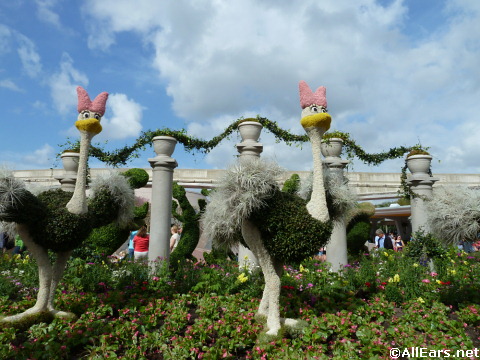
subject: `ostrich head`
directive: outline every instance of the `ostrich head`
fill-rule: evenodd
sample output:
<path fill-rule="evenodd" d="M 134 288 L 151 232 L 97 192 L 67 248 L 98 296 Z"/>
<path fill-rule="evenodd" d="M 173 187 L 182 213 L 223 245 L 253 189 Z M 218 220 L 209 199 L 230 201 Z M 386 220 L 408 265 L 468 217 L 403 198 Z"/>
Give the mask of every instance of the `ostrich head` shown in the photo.
<path fill-rule="evenodd" d="M 319 130 L 322 134 L 330 128 L 331 117 L 327 112 L 326 89 L 324 86 L 319 87 L 314 94 L 306 82 L 302 80 L 299 84 L 300 98 L 300 102 L 302 109 L 302 115 L 301 124 L 308 133 L 313 129 Z"/>
<path fill-rule="evenodd" d="M 93 135 L 99 134 L 102 130 L 102 127 L 100 123 L 101 117 L 104 116 L 106 103 L 108 96 L 108 92 L 101 92 L 92 102 L 86 90 L 79 86 L 77 87 L 78 103 L 78 110 L 79 114 L 75 124 L 78 130 L 87 132 Z"/>

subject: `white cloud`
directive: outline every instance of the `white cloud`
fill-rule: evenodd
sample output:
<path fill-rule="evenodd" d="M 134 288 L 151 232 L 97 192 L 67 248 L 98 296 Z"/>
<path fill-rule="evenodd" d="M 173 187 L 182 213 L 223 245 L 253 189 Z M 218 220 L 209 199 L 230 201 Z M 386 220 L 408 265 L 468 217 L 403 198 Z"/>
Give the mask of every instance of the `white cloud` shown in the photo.
<path fill-rule="evenodd" d="M 62 27 L 61 26 L 60 19 L 59 15 L 52 9 L 59 5 L 57 0 L 35 0 L 37 7 L 37 17 L 42 21 L 50 24 L 58 28 Z"/>
<path fill-rule="evenodd" d="M 430 146 L 442 163 L 437 165 L 439 171 L 472 171 L 476 169 L 463 145 L 465 129 L 475 128 L 478 122 L 478 100 L 480 93 L 480 70 L 478 63 L 480 48 L 480 5 L 474 1 L 447 0 L 443 13 L 445 18 L 442 26 L 416 36 L 414 42 L 404 30 L 410 14 L 405 1 L 396 0 L 387 4 L 372 0 L 338 0 L 290 2 L 242 0 L 225 2 L 214 0 L 193 4 L 185 1 L 165 2 L 142 0 L 133 4 L 129 1 L 89 1 L 83 11 L 101 33 L 91 33 L 92 45 L 107 47 L 113 44 L 117 33 L 128 31 L 137 33 L 154 47 L 153 66 L 165 82 L 176 113 L 190 122 L 189 129 L 202 128 L 208 139 L 241 114 L 258 113 L 278 121 L 285 128 L 303 132 L 298 126 L 300 114 L 297 85 L 299 80 L 304 79 L 314 88 L 324 84 L 327 88 L 327 98 L 333 119 L 332 128 L 349 132 L 357 143 L 370 152 L 377 152 L 401 145 L 413 145 L 420 140 L 423 145 Z M 305 153 L 275 145 L 280 158 L 285 159 L 288 167 L 297 168 Z M 206 159 L 213 166 L 223 166 L 226 154 L 222 151 L 213 151 Z M 448 144 L 459 147 L 457 153 L 466 167 L 459 170 L 447 152 Z M 398 171 L 398 160 L 386 163 L 381 171 Z M 361 164 L 356 169 L 373 171 Z"/>
<path fill-rule="evenodd" d="M 113 139 L 122 139 L 130 137 L 135 137 L 139 135 L 142 129 L 141 120 L 142 122 L 142 108 L 140 104 L 130 99 L 124 94 L 112 94 L 108 97 L 106 116 L 103 117 L 101 123 L 102 123 L 103 131 L 98 136 L 98 141 Z M 109 115 L 110 109 L 113 114 Z"/>
<path fill-rule="evenodd" d="M 9 52 L 11 47 L 11 30 L 6 26 L 2 24 L 0 24 L 0 47 L 2 50 L 2 54 L 5 54 Z"/>
<path fill-rule="evenodd" d="M 19 33 L 17 35 L 17 40 L 19 44 L 17 51 L 24 69 L 28 76 L 33 78 L 38 76 L 42 70 L 42 66 L 40 56 L 36 50 L 36 47 L 32 40 L 23 35 Z"/>
<path fill-rule="evenodd" d="M 16 84 L 11 80 L 7 79 L 3 79 L 5 80 L 0 80 L 0 87 L 2 87 L 13 91 L 22 92 L 23 90 Z"/>
<path fill-rule="evenodd" d="M 23 156 L 22 160 L 30 164 L 41 166 L 46 166 L 50 167 L 54 160 L 55 154 L 53 147 L 48 144 L 44 144 L 42 147 L 36 150 L 29 154 Z"/>
<path fill-rule="evenodd" d="M 49 81 L 49 85 L 51 89 L 51 95 L 54 107 L 60 114 L 64 115 L 70 112 L 74 109 L 76 109 L 77 101 L 76 87 L 80 85 L 84 86 L 88 85 L 88 80 L 87 76 L 73 66 L 73 60 L 67 53 L 63 53 L 60 65 L 60 70 L 51 76 Z"/>

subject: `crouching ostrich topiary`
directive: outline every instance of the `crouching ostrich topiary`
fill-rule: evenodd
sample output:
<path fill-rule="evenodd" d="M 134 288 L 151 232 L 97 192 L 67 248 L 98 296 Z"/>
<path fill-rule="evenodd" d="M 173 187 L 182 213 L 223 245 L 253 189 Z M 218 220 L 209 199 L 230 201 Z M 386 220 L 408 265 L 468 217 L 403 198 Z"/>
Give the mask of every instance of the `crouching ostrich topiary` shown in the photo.
<path fill-rule="evenodd" d="M 125 224 L 131 220 L 133 213 L 133 191 L 123 176 L 113 175 L 109 178 L 102 178 L 92 184 L 90 199 L 86 195 L 86 184 L 88 153 L 92 138 L 102 130 L 100 120 L 104 113 L 108 93 L 102 93 L 92 102 L 84 89 L 77 87 L 79 117 L 75 124 L 81 135 L 78 177 L 73 195 L 61 190 L 47 190 L 36 195 L 28 190 L 22 182 L 13 177 L 12 173 L 7 171 L 0 172 L 0 221 L 4 222 L 15 223 L 17 231 L 37 263 L 39 274 L 39 289 L 35 306 L 22 313 L 2 318 L 1 322 L 18 322 L 39 314 L 48 313 L 55 316 L 73 316 L 69 313 L 55 310 L 54 305 L 55 290 L 62 276 L 68 260 L 73 249 L 77 248 L 93 229 L 107 224 L 115 220 Z M 52 264 L 49 258 L 49 249 L 56 254 L 56 261 Z"/>
<path fill-rule="evenodd" d="M 266 317 L 267 335 L 277 335 L 282 323 L 295 326 L 295 319 L 280 319 L 279 301 L 281 285 L 280 279 L 284 263 L 296 263 L 317 253 L 320 247 L 324 246 L 330 237 L 332 229 L 332 221 L 351 205 L 351 196 L 342 201 L 338 195 L 349 191 L 341 188 L 347 186 L 343 183 L 336 188 L 328 188 L 333 182 L 325 181 L 320 149 L 321 140 L 324 133 L 330 126 L 331 118 L 326 109 L 325 88 L 321 87 L 314 94 L 309 88 L 303 80 L 300 84 L 300 97 L 303 110 L 301 122 L 311 140 L 314 166 L 311 197 L 309 203 L 294 194 L 280 191 L 277 182 L 282 171 L 276 164 L 259 159 L 242 159 L 228 170 L 224 178 L 210 196 L 212 200 L 207 206 L 203 219 L 205 232 L 219 245 L 229 247 L 243 241 L 258 259 L 265 278 L 265 287 L 257 316 Z"/>

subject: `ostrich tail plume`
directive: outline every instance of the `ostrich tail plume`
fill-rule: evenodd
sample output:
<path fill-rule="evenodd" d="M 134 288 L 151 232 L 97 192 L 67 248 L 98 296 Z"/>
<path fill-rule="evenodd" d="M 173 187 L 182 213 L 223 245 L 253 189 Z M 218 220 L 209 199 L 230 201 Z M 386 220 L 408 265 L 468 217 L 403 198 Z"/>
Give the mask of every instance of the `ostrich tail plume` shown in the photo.
<path fill-rule="evenodd" d="M 106 189 L 114 198 L 115 202 L 119 204 L 119 211 L 116 222 L 122 227 L 130 223 L 133 219 L 134 200 L 135 201 L 134 193 L 127 180 L 127 179 L 118 172 L 112 171 L 95 178 L 90 187 L 92 191 L 93 196 L 102 189 Z"/>
<path fill-rule="evenodd" d="M 246 219 L 256 210 L 264 205 L 266 199 L 270 198 L 278 187 L 277 181 L 283 171 L 276 163 L 263 160 L 264 159 L 242 159 L 233 165 L 228 169 L 215 190 L 210 195 L 210 201 L 206 208 L 202 218 L 203 226 L 204 231 L 209 238 L 213 239 L 214 245 L 223 247 L 233 245 L 241 238 L 240 232 L 242 222 Z"/>

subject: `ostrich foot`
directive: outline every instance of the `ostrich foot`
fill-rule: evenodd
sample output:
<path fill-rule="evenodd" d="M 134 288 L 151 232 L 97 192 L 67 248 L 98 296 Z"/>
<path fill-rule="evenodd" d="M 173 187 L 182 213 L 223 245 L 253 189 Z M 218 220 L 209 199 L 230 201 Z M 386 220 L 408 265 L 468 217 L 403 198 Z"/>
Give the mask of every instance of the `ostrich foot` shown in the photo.
<path fill-rule="evenodd" d="M 61 318 L 70 319 L 72 320 L 77 318 L 77 317 L 74 313 L 60 310 L 50 309 L 49 312 L 56 318 Z"/>
<path fill-rule="evenodd" d="M 20 330 L 24 330 L 28 329 L 32 325 L 44 322 L 49 323 L 53 320 L 54 316 L 50 311 L 40 310 L 35 309 L 31 308 L 22 313 L 1 318 L 0 319 L 0 328 L 5 327 L 12 327 L 16 328 Z"/>
<path fill-rule="evenodd" d="M 268 328 L 268 331 L 264 332 L 260 335 L 258 339 L 259 343 L 267 343 L 278 339 L 283 337 L 287 335 L 294 338 L 300 336 L 303 332 L 304 328 L 308 326 L 308 323 L 305 321 L 300 319 L 282 318 L 280 320 L 281 325 L 277 328 Z M 261 319 L 265 320 L 265 317 L 261 317 L 257 314 L 255 318 L 257 319 L 257 315 Z"/>
<path fill-rule="evenodd" d="M 282 324 L 285 328 L 286 334 L 287 332 L 290 336 L 295 337 L 299 336 L 308 325 L 306 321 L 299 319 L 285 318 L 281 318 L 281 322 Z"/>
<path fill-rule="evenodd" d="M 56 310 L 54 309 L 44 310 L 40 310 L 33 307 L 21 313 L 4 317 L 0 317 L 0 325 L 10 325 L 16 327 L 27 328 L 34 324 L 44 322 L 49 323 L 55 318 L 61 318 L 74 319 L 77 317 L 74 313 Z"/>

